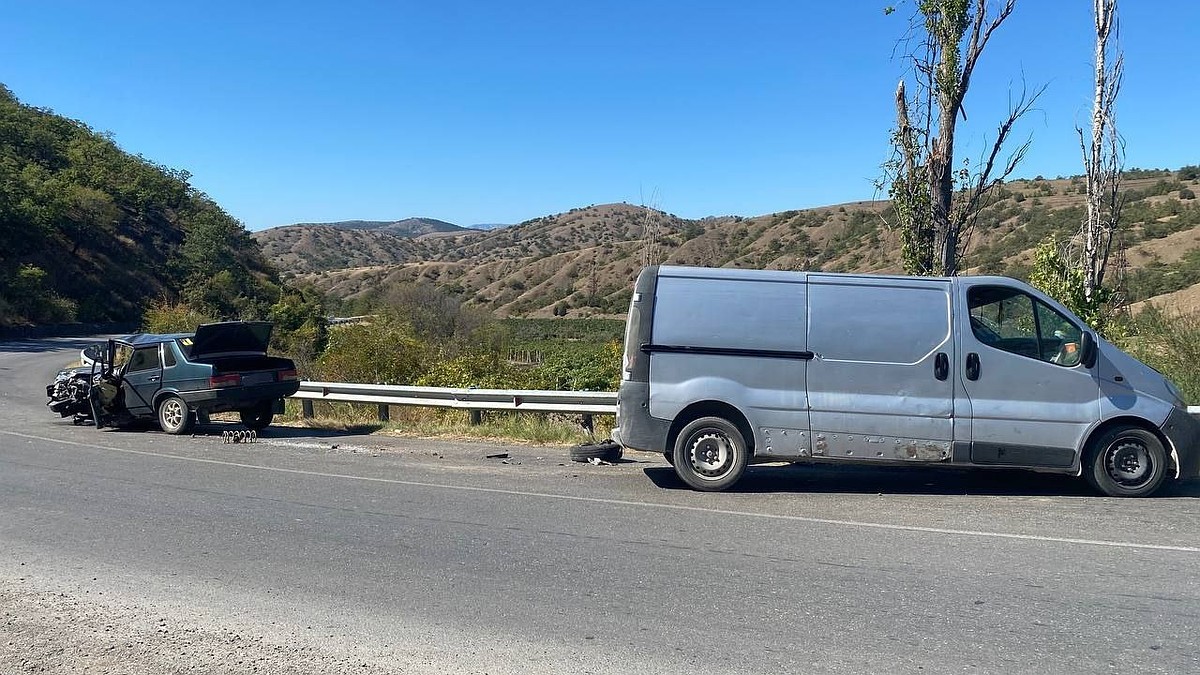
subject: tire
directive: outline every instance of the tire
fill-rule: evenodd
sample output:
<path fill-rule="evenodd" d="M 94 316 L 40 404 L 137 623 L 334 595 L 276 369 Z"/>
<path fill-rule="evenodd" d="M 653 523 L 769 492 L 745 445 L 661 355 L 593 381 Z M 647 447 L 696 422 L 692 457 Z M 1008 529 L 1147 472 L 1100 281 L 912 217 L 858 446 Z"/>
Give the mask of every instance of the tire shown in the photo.
<path fill-rule="evenodd" d="M 574 446 L 570 449 L 570 456 L 572 461 L 584 463 L 594 459 L 612 463 L 621 459 L 623 452 L 621 445 L 611 441 L 582 444 Z"/>
<path fill-rule="evenodd" d="M 749 458 L 749 449 L 743 436 L 736 426 L 727 420 L 717 417 L 704 417 L 695 420 L 684 427 L 676 437 L 673 466 L 680 478 L 693 488 L 704 491 L 720 491 L 728 488 L 737 482 L 745 471 Z"/>
<path fill-rule="evenodd" d="M 190 430 L 193 420 L 192 412 L 181 398 L 171 395 L 163 398 L 158 405 L 158 422 L 163 431 L 169 434 L 178 435 L 186 433 Z"/>
<path fill-rule="evenodd" d="M 1083 473 L 1091 486 L 1104 495 L 1115 497 L 1143 497 L 1152 494 L 1161 487 L 1166 477 L 1167 457 L 1162 443 L 1153 433 L 1138 427 L 1126 426 L 1112 429 L 1096 439 L 1091 446 Z"/>
<path fill-rule="evenodd" d="M 270 425 L 273 419 L 273 414 L 270 402 L 268 402 L 251 409 L 239 411 L 239 416 L 243 425 L 252 430 L 256 431 L 260 431 Z"/>

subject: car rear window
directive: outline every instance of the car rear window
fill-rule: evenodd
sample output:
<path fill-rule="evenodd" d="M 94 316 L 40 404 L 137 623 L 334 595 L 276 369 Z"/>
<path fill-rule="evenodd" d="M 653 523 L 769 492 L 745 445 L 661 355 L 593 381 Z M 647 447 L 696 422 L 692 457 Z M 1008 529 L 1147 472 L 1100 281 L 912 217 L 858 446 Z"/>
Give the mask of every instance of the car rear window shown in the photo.
<path fill-rule="evenodd" d="M 180 351 L 185 358 L 190 358 L 193 341 L 191 337 L 185 337 L 183 338 L 179 338 L 175 341 L 179 347 Z"/>

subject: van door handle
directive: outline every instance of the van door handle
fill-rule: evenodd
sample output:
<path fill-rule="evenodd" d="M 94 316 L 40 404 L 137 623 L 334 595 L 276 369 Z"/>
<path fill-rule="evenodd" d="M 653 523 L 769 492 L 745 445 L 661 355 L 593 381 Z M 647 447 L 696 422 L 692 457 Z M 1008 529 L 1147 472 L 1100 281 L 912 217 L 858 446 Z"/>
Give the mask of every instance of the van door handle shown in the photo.
<path fill-rule="evenodd" d="M 148 383 L 149 382 L 157 382 L 161 379 L 160 378 L 159 376 L 152 376 L 147 378 Z"/>
<path fill-rule="evenodd" d="M 935 372 L 935 378 L 940 381 L 943 381 L 947 379 L 949 374 L 949 363 L 948 356 L 944 353 L 938 353 L 935 358 L 934 370 Z"/>
<path fill-rule="evenodd" d="M 965 368 L 965 372 L 967 379 L 973 381 L 979 379 L 981 367 L 979 357 L 977 353 L 968 353 L 966 359 Z"/>

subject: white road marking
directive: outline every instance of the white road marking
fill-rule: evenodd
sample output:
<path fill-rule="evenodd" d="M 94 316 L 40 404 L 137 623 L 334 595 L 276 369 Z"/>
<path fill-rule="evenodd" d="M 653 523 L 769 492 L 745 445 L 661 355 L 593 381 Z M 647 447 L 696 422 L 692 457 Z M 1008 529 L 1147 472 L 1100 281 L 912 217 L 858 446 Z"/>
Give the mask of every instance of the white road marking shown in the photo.
<path fill-rule="evenodd" d="M 987 538 L 1110 547 L 1129 549 L 1200 553 L 1200 547 L 1178 546 L 1107 540 L 1099 540 L 918 526 L 776 514 L 767 514 L 705 507 L 537 492 L 392 479 L 267 466 L 213 459 L 181 456 L 172 454 L 99 445 L 0 430 L 0 434 L 70 446 L 182 461 L 288 474 L 467 492 L 483 493 L 610 505 L 638 507 L 663 510 L 701 513 L 835 526 Z"/>

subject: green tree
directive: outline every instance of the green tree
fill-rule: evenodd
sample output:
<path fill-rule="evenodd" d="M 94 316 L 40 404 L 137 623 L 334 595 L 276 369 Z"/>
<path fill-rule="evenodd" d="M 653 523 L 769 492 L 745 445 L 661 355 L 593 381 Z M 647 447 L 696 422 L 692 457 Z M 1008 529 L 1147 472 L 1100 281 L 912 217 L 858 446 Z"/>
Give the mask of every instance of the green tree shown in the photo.
<path fill-rule="evenodd" d="M 998 128 L 989 155 L 974 172 L 966 164 L 956 169 L 954 155 L 956 127 L 974 70 L 994 31 L 1011 15 L 1016 0 L 1010 0 L 989 20 L 986 0 L 918 0 L 910 25 L 918 46 L 910 55 L 916 90 L 910 98 L 903 79 L 896 90 L 897 125 L 892 134 L 893 158 L 884 165 L 885 176 L 879 187 L 886 185 L 894 207 L 893 226 L 900 230 L 903 268 L 911 274 L 957 275 L 970 230 L 993 187 L 1013 173 L 1029 147 L 1029 141 L 1019 146 L 999 168 L 996 162 L 1017 121 L 1031 110 L 1043 90 L 1022 94 Z"/>

